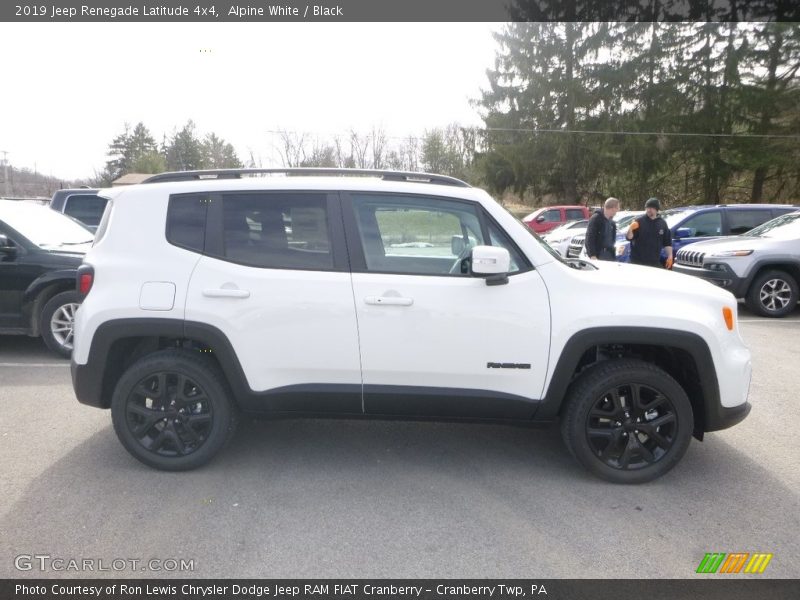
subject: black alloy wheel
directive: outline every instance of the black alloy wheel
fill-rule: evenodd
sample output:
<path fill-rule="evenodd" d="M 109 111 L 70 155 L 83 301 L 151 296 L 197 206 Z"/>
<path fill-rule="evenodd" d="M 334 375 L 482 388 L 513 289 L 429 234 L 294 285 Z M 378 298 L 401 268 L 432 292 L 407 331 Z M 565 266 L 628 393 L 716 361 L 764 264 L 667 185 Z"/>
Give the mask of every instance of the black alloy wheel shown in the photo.
<path fill-rule="evenodd" d="M 676 411 L 670 400 L 659 391 L 650 386 L 637 384 L 624 384 L 610 389 L 598 398 L 587 417 L 586 429 L 587 441 L 598 458 L 610 467 L 623 470 L 639 469 L 662 459 L 673 446 L 678 425 Z"/>
<path fill-rule="evenodd" d="M 208 439 L 213 419 L 213 411 L 206 393 L 198 383 L 182 373 L 167 371 L 160 371 L 144 377 L 128 395 L 126 406 L 126 424 L 133 437 L 147 450 L 161 456 L 169 457 L 189 455 L 199 449 Z"/>
<path fill-rule="evenodd" d="M 660 477 L 677 464 L 689 446 L 694 424 L 692 405 L 680 384 L 662 369 L 655 365 L 636 359 L 615 359 L 601 362 L 585 370 L 570 386 L 561 416 L 562 436 L 567 447 L 580 463 L 597 476 L 616 483 L 643 483 Z"/>
<path fill-rule="evenodd" d="M 111 403 L 112 420 L 118 437 L 123 445 L 135 458 L 154 468 L 173 471 L 193 469 L 208 462 L 232 436 L 236 426 L 237 416 L 225 378 L 215 362 L 194 351 L 173 349 L 155 352 L 140 359 L 128 368 L 116 384 Z"/>

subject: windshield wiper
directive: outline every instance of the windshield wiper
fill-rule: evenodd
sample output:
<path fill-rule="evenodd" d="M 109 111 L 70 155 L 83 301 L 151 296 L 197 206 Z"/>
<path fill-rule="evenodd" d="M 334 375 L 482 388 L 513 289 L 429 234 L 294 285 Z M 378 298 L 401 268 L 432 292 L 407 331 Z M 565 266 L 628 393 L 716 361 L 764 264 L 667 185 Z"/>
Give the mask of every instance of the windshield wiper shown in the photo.
<path fill-rule="evenodd" d="M 89 240 L 78 242 L 65 242 L 58 244 L 61 246 L 65 246 L 80 245 L 88 243 L 90 243 L 94 240 L 91 239 Z"/>

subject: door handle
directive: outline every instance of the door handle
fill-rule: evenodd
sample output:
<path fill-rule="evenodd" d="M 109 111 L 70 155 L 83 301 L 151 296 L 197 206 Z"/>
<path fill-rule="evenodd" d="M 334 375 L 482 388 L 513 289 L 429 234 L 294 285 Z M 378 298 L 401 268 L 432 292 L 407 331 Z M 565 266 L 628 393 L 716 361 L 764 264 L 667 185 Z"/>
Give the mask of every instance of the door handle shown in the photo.
<path fill-rule="evenodd" d="M 202 292 L 203 296 L 214 298 L 248 298 L 250 294 L 249 290 L 233 289 L 220 288 L 218 289 L 204 289 Z"/>
<path fill-rule="evenodd" d="M 365 298 L 366 304 L 373 305 L 384 305 L 407 306 L 411 306 L 413 303 L 413 299 L 405 297 L 385 296 L 369 296 Z"/>

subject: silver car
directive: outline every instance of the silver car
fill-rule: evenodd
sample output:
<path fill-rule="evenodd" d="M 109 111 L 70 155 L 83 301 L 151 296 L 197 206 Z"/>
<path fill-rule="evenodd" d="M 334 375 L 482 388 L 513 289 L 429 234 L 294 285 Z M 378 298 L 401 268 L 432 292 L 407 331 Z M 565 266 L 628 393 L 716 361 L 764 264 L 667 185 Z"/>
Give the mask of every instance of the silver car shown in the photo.
<path fill-rule="evenodd" d="M 694 243 L 678 251 L 673 271 L 699 276 L 731 292 L 738 298 L 743 298 L 751 311 L 764 317 L 784 317 L 794 310 L 800 298 L 798 287 L 800 280 L 800 211 L 779 216 L 740 236 L 731 237 Z"/>

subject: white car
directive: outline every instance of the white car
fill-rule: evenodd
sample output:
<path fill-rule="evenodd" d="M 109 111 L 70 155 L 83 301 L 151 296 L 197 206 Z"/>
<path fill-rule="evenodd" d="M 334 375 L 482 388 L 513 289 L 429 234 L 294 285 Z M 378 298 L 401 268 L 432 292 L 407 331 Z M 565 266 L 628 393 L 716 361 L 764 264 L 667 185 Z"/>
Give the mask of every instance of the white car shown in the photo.
<path fill-rule="evenodd" d="M 677 464 L 694 436 L 732 426 L 747 416 L 751 357 L 737 330 L 735 297 L 700 279 L 642 267 L 563 260 L 482 190 L 445 176 L 379 171 L 255 169 L 161 174 L 142 184 L 99 191 L 109 204 L 78 275 L 78 286 L 85 297 L 76 317 L 72 377 L 78 401 L 109 410 L 120 443 L 137 459 L 160 470 L 187 470 L 208 462 L 232 435 L 240 411 L 286 416 L 322 415 L 355 418 L 464 419 L 526 424 L 559 420 L 565 445 L 584 467 L 613 482 L 635 483 L 656 479 Z"/>
<path fill-rule="evenodd" d="M 562 256 L 566 256 L 567 249 L 569 244 L 569 240 L 575 235 L 586 231 L 588 224 L 588 218 L 576 221 L 572 221 L 556 228 L 541 237 L 549 246 Z"/>

